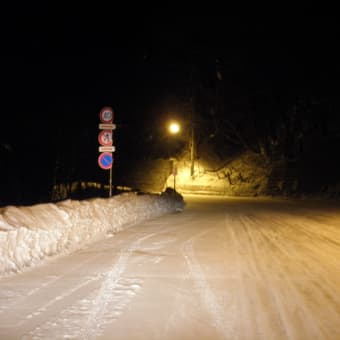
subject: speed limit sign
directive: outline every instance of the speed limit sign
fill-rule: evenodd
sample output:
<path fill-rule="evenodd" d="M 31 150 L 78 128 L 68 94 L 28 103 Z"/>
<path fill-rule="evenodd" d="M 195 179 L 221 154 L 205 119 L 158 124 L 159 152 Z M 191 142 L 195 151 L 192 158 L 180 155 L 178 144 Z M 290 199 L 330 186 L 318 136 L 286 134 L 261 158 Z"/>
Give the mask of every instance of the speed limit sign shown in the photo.
<path fill-rule="evenodd" d="M 102 108 L 99 114 L 100 120 L 103 123 L 112 123 L 113 121 L 113 109 L 111 107 L 107 106 L 107 107 Z"/>

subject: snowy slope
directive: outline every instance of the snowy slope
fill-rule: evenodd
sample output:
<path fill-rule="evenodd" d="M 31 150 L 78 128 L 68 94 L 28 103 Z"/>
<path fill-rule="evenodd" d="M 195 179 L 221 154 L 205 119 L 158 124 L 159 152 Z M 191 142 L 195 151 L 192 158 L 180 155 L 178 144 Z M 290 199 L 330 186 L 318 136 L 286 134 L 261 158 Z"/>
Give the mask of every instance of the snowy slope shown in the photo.
<path fill-rule="evenodd" d="M 157 195 L 137 195 L 133 193 L 126 193 L 107 199 L 99 198 L 85 201 L 67 200 L 54 204 L 50 203 L 24 207 L 10 206 L 0 209 L 0 276 L 18 272 L 24 269 L 41 263 L 52 256 L 69 253 L 101 238 L 108 234 L 112 234 L 129 225 L 170 212 L 181 210 L 184 204 L 181 197 L 167 194 Z"/>

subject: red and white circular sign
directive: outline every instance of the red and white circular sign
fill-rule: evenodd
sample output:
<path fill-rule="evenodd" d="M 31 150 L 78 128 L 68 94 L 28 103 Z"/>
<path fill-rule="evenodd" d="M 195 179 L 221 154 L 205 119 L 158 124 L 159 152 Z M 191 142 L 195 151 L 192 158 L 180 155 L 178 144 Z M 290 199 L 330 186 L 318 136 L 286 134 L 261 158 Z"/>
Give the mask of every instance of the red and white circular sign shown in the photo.
<path fill-rule="evenodd" d="M 103 130 L 99 133 L 98 138 L 99 144 L 103 146 L 111 146 L 113 144 L 112 131 L 113 130 Z"/>
<path fill-rule="evenodd" d="M 103 123 L 111 123 L 113 122 L 113 118 L 114 114 L 113 113 L 113 109 L 111 107 L 107 106 L 107 107 L 102 108 L 99 114 L 100 120 Z"/>

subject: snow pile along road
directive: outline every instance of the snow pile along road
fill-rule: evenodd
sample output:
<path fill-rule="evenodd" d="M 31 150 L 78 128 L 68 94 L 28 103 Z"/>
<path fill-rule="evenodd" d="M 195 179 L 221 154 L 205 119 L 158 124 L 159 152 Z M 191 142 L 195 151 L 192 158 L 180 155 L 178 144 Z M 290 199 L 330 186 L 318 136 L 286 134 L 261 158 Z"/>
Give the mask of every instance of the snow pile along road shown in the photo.
<path fill-rule="evenodd" d="M 0 276 L 18 272 L 25 268 L 35 266 L 50 257 L 56 255 L 65 254 L 79 249 L 85 245 L 100 239 L 106 235 L 115 233 L 128 225 L 135 224 L 147 219 L 157 217 L 166 213 L 182 210 L 184 205 L 181 196 L 164 193 L 160 195 L 138 195 L 134 193 L 126 193 L 107 199 L 99 198 L 85 201 L 67 200 L 55 204 L 51 203 L 24 207 L 8 206 L 0 210 Z"/>

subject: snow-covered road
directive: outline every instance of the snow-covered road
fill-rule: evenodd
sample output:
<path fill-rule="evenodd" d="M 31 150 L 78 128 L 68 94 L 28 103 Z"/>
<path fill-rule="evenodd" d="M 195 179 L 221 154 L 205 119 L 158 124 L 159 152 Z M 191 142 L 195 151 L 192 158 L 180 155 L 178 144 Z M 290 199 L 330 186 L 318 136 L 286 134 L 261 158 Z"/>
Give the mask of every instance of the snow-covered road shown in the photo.
<path fill-rule="evenodd" d="M 340 208 L 329 203 L 264 199 L 186 197 L 187 206 L 182 213 L 167 215 L 138 224 L 72 254 L 52 260 L 28 272 L 0 279 L 0 339 L 219 339 L 340 339 Z"/>

